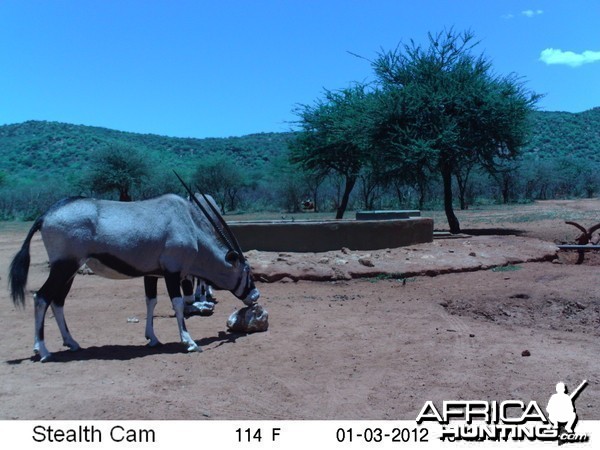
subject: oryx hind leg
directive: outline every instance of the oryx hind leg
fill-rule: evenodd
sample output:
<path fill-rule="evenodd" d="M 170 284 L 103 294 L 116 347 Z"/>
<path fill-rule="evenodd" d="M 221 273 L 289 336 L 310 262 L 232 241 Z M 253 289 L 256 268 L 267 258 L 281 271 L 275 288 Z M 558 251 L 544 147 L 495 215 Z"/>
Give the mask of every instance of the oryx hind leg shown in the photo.
<path fill-rule="evenodd" d="M 145 336 L 149 341 L 147 346 L 154 347 L 161 345 L 161 343 L 156 336 L 154 332 L 153 322 L 154 312 L 157 302 L 157 284 L 158 280 L 156 277 L 144 276 L 144 284 L 146 299 L 147 314 L 146 319 Z"/>
<path fill-rule="evenodd" d="M 35 330 L 34 353 L 39 354 L 42 362 L 48 361 L 51 356 L 45 345 L 44 338 L 44 329 L 45 317 L 48 307 L 51 306 L 60 331 L 63 338 L 63 343 L 72 350 L 76 350 L 80 349 L 79 344 L 72 337 L 66 324 L 64 316 L 64 303 L 67 295 L 72 285 L 73 279 L 79 266 L 76 261 L 59 261 L 51 264 L 50 273 L 47 280 L 34 297 L 35 319 Z"/>
<path fill-rule="evenodd" d="M 179 330 L 181 341 L 186 345 L 189 352 L 194 351 L 202 351 L 201 349 L 192 338 L 188 332 L 185 324 L 184 313 L 184 300 L 181 294 L 181 279 L 179 273 L 167 273 L 165 276 L 165 281 L 175 314 Z"/>
<path fill-rule="evenodd" d="M 42 362 L 46 362 L 51 357 L 51 353 L 46 349 L 44 338 L 44 325 L 46 312 L 49 306 L 49 302 L 43 297 L 36 293 L 34 296 L 34 339 L 33 353 L 40 356 Z"/>
<path fill-rule="evenodd" d="M 72 351 L 77 351 L 81 349 L 80 345 L 74 340 L 69 330 L 65 320 L 64 313 L 64 306 L 59 306 L 52 302 L 51 307 L 63 339 L 63 345 L 67 347 Z"/>

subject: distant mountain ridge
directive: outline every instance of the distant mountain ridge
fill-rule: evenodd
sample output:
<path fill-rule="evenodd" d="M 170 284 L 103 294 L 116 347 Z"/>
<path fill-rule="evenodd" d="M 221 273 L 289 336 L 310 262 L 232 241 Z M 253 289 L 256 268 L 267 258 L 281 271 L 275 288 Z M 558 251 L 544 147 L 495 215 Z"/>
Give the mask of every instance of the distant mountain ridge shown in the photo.
<path fill-rule="evenodd" d="M 219 138 L 183 138 L 126 132 L 98 127 L 46 121 L 28 121 L 23 123 L 0 126 L 0 172 L 13 179 L 30 180 L 39 176 L 68 171 L 79 171 L 84 169 L 95 151 L 107 145 L 113 144 L 142 150 L 151 158 L 155 158 L 164 168 L 191 167 L 204 156 L 216 153 L 226 154 L 242 165 L 252 170 L 261 170 L 276 159 L 284 157 L 294 133 L 260 133 L 237 137 Z M 537 111 L 532 113 L 532 132 L 529 143 L 524 149 L 524 156 L 536 159 L 545 159 L 561 157 L 571 157 L 600 163 L 600 107 L 580 113 L 550 112 Z"/>
<path fill-rule="evenodd" d="M 559 157 L 565 156 L 578 158 L 595 162 L 600 162 L 600 106 L 580 113 L 558 112 L 534 112 L 532 116 L 532 131 L 529 144 L 523 149 L 526 155 L 535 155 L 540 158 Z"/>
<path fill-rule="evenodd" d="M 294 133 L 258 133 L 239 137 L 219 138 L 183 138 L 127 132 L 98 127 L 46 121 L 28 121 L 23 123 L 0 126 L 0 170 L 14 177 L 32 178 L 38 172 L 46 172 L 59 169 L 78 170 L 84 169 L 94 152 L 108 145 L 116 145 L 124 147 L 132 147 L 160 161 L 162 166 L 173 167 L 191 164 L 204 156 L 219 153 L 229 155 L 241 164 L 253 169 L 259 169 L 287 148 L 287 143 Z"/>

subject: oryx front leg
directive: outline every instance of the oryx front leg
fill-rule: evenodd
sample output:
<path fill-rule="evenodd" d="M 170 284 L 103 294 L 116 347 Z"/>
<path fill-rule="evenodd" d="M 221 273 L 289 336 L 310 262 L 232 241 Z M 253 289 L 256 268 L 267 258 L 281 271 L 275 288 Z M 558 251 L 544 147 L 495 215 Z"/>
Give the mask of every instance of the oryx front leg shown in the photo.
<path fill-rule="evenodd" d="M 181 281 L 179 273 L 170 273 L 165 275 L 165 279 L 167 287 L 167 290 L 169 294 L 175 314 L 180 334 L 181 342 L 185 344 L 189 352 L 196 351 L 200 353 L 201 349 L 192 338 L 188 332 L 185 324 L 184 315 L 184 300 L 182 296 L 180 287 Z"/>
<path fill-rule="evenodd" d="M 153 323 L 153 316 L 155 307 L 157 303 L 157 298 L 146 298 L 147 314 L 145 332 L 145 338 L 149 341 L 147 346 L 154 347 L 161 345 L 161 343 L 156 336 L 154 332 Z"/>
<path fill-rule="evenodd" d="M 161 343 L 156 336 L 154 332 L 153 323 L 154 310 L 157 303 L 157 283 L 158 279 L 155 277 L 150 277 L 146 276 L 144 279 L 144 283 L 146 298 L 147 315 L 146 319 L 145 336 L 149 341 L 147 346 L 154 347 L 161 345 Z"/>
<path fill-rule="evenodd" d="M 175 312 L 176 317 L 179 329 L 181 340 L 187 347 L 188 352 L 196 351 L 202 351 L 201 349 L 192 338 L 186 328 L 184 316 L 184 301 L 182 297 L 176 297 L 171 299 L 173 308 Z"/>

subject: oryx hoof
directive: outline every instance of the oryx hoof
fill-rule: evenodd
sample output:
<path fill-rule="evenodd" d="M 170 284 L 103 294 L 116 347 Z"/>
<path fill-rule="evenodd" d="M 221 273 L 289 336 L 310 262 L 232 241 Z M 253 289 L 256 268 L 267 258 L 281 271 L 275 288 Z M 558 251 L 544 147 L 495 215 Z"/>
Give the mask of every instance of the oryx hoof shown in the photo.
<path fill-rule="evenodd" d="M 192 352 L 201 352 L 203 351 L 201 347 L 194 342 L 190 343 L 185 343 L 188 347 L 187 346 L 187 351 L 191 353 Z"/>
<path fill-rule="evenodd" d="M 76 342 L 74 341 L 69 343 L 65 342 L 62 344 L 65 346 L 71 351 L 73 352 L 81 350 L 81 346 Z"/>
<path fill-rule="evenodd" d="M 49 362 L 53 360 L 53 356 L 52 353 L 48 353 L 47 355 L 43 356 L 40 358 L 40 362 L 43 363 Z"/>
<path fill-rule="evenodd" d="M 47 362 L 52 360 L 52 353 L 49 352 L 43 344 L 38 344 L 37 342 L 34 346 L 33 350 L 34 356 L 39 356 L 41 362 Z"/>
<path fill-rule="evenodd" d="M 159 347 L 163 345 L 159 340 L 155 339 L 154 340 L 150 340 L 146 345 L 151 348 L 155 348 Z"/>

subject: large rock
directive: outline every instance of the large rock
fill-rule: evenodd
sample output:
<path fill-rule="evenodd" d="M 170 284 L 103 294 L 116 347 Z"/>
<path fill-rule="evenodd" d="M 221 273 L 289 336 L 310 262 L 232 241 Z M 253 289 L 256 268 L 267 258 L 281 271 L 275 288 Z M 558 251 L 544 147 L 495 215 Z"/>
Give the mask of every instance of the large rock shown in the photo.
<path fill-rule="evenodd" d="M 227 321 L 227 326 L 229 330 L 239 332 L 244 332 L 248 333 L 266 331 L 268 328 L 268 312 L 259 304 L 252 306 L 243 308 L 231 314 Z"/>

